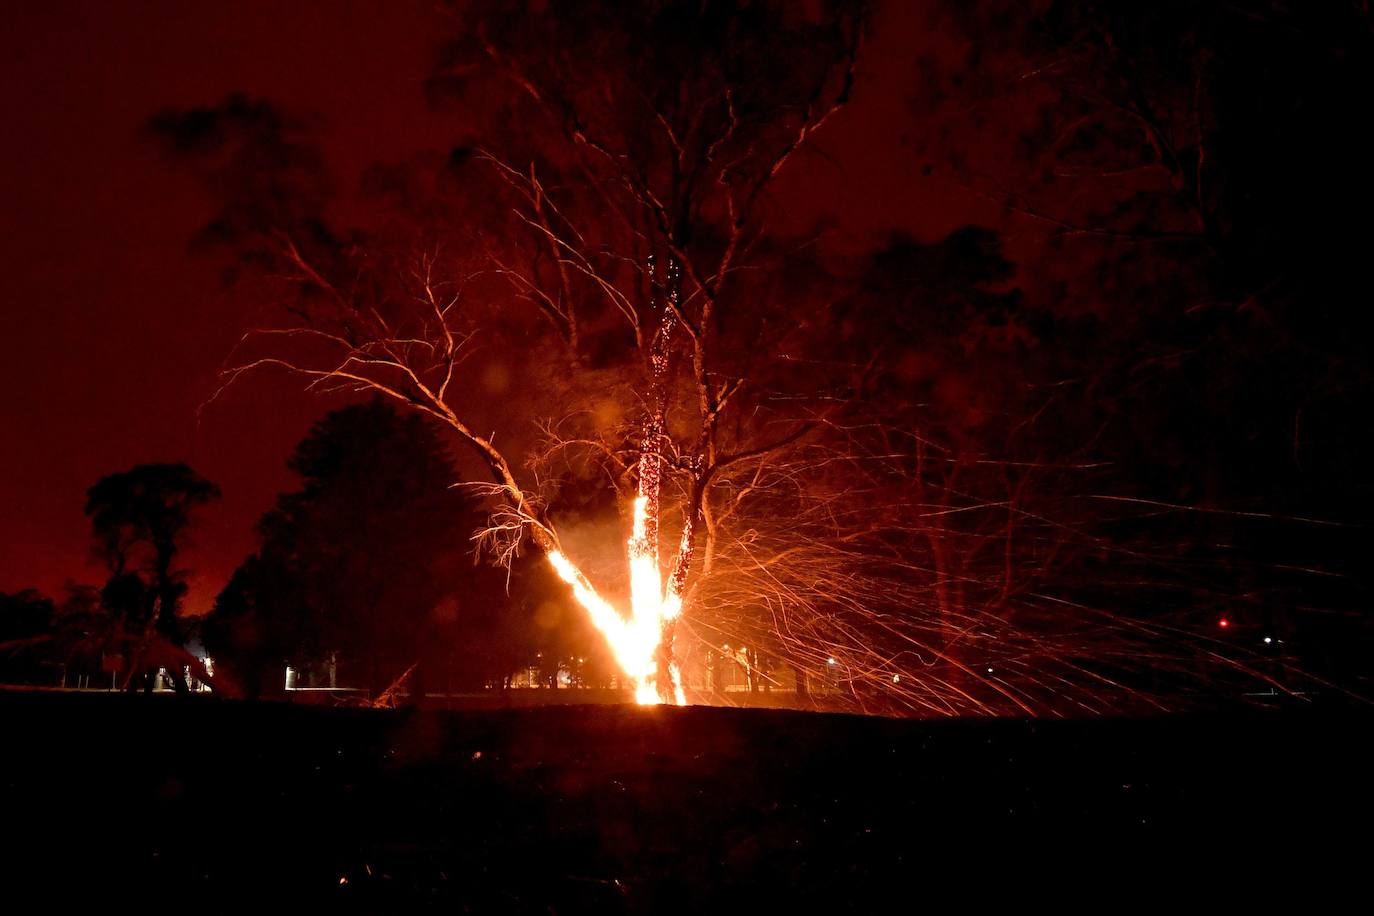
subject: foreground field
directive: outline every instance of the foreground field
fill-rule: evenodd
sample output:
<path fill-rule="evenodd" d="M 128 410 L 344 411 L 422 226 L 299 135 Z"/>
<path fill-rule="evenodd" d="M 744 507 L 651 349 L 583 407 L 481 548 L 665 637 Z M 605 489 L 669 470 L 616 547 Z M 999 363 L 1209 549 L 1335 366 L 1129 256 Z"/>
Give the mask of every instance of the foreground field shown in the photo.
<path fill-rule="evenodd" d="M 500 711 L 392 712 L 228 703 L 201 698 L 11 694 L 0 691 L 4 751 L 0 758 L 5 887 L 36 887 L 52 913 L 73 909 L 76 895 L 204 913 L 253 904 L 268 912 L 295 900 L 321 911 L 679 912 L 716 902 L 721 913 L 745 908 L 874 912 L 895 888 L 911 906 L 942 890 L 983 899 L 991 893 L 1040 895 L 1111 873 L 1150 888 L 1203 881 L 1221 895 L 1250 883 L 1301 885 L 1313 901 L 1355 879 L 1369 851 L 1370 758 L 1363 746 L 1374 718 L 1367 714 L 1275 713 L 1243 717 L 1065 722 L 979 721 L 917 722 L 766 710 L 592 706 Z M 1011 874 L 1035 876 L 1032 884 L 998 884 Z"/>

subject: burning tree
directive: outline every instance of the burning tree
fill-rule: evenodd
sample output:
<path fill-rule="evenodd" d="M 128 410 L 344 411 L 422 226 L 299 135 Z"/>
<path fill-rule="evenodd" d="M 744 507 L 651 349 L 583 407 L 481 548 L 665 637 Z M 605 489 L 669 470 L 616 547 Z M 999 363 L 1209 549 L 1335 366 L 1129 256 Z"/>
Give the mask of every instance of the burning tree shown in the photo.
<path fill-rule="evenodd" d="M 800 441 L 825 421 L 814 403 L 784 403 L 783 393 L 748 375 L 748 349 L 769 359 L 795 335 L 800 316 L 772 325 L 741 307 L 754 293 L 740 275 L 759 266 L 749 255 L 765 248 L 762 213 L 770 184 L 850 97 L 863 30 L 862 9 L 842 4 L 811 16 L 784 9 L 662 3 L 627 12 L 615 5 L 572 13 L 511 13 L 500 4 L 455 10 L 466 37 L 448 47 L 429 89 L 436 98 L 486 91 L 482 81 L 503 83 L 501 118 L 538 125 L 501 149 L 494 143 L 457 150 L 439 178 L 458 179 L 487 198 L 480 223 L 436 193 L 415 228 L 392 246 L 337 237 L 290 207 L 228 210 L 223 224 L 286 284 L 293 324 L 253 330 L 226 381 L 254 369 L 277 365 L 308 376 L 315 387 L 372 389 L 430 415 L 451 428 L 488 473 L 495 513 L 478 539 L 505 561 L 525 542 L 544 552 L 602 631 L 642 701 L 683 697 L 672 661 L 673 634 L 700 541 L 709 567 L 717 535 L 713 491 Z M 561 541 L 548 488 L 528 479 L 493 435 L 483 433 L 460 367 L 483 345 L 499 348 L 510 335 L 527 335 L 526 354 L 585 377 L 559 391 L 562 404 L 615 376 L 620 397 L 638 396 L 619 421 L 590 428 L 573 414 L 547 417 L 545 441 L 530 449 L 534 471 L 583 449 L 603 462 L 618 490 L 632 489 L 632 533 L 626 548 L 632 593 L 629 619 L 602 598 Z M 222 137 L 213 137 L 207 155 L 217 173 L 257 182 L 265 159 L 287 175 L 298 160 L 286 128 L 264 109 L 237 100 L 216 114 L 244 139 L 226 158 Z M 208 113 L 166 114 L 153 123 L 175 149 L 191 149 Z M 664 566 L 659 541 L 671 535 L 677 544 Z M 763 332 L 744 347 L 738 331 Z M 537 333 L 528 328 L 527 313 L 543 321 Z"/>
<path fill-rule="evenodd" d="M 162 113 L 150 125 L 168 149 L 198 165 L 226 200 L 211 237 L 230 241 L 267 280 L 274 318 L 244 336 L 223 382 L 272 366 L 306 377 L 312 390 L 376 392 L 444 423 L 484 475 L 492 515 L 475 540 L 505 563 L 527 546 L 543 553 L 600 630 L 641 702 L 684 701 L 679 656 L 693 652 L 771 654 L 806 676 L 842 684 L 861 701 L 878 691 L 913 711 L 1042 711 L 1062 702 L 1094 710 L 1136 690 L 1121 673 L 1159 659 L 1141 650 L 1164 630 L 1077 606 L 1043 587 L 1061 552 L 1102 548 L 1102 541 L 1057 517 L 1043 498 L 1057 478 L 1091 471 L 1092 462 L 1053 456 L 1032 436 L 1037 405 L 1019 402 L 990 424 L 989 394 L 948 384 L 967 375 L 957 343 L 969 334 L 1003 334 L 1017 298 L 998 287 L 1011 273 L 993 234 L 974 229 L 906 253 L 926 274 L 907 283 L 925 297 L 874 295 L 869 281 L 882 263 L 840 263 L 817 255 L 814 235 L 779 231 L 773 187 L 805 176 L 808 156 L 855 92 L 868 20 L 861 4 L 597 3 L 532 12 L 503 3 L 469 3 L 451 10 L 459 37 L 445 47 L 426 88 L 434 105 L 463 111 L 471 134 L 447 155 L 370 169 L 365 182 L 380 217 L 368 233 L 329 228 L 329 189 L 299 128 L 269 106 L 235 97 L 218 109 Z M 624 551 L 613 558 L 584 533 L 612 502 L 630 517 Z M 628 616 L 593 583 L 628 578 Z M 921 413 L 928 392 L 959 408 L 937 425 Z"/>

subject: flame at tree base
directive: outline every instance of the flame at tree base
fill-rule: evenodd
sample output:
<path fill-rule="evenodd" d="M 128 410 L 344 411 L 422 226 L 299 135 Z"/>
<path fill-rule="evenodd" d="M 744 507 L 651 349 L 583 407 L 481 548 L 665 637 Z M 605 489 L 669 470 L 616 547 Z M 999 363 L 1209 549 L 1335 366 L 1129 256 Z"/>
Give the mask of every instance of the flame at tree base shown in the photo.
<path fill-rule="evenodd" d="M 635 683 L 635 701 L 643 706 L 664 703 L 666 695 L 677 705 L 686 705 L 679 667 L 674 663 L 666 664 L 667 684 L 659 684 L 661 669 L 659 655 L 669 626 L 681 613 L 681 598 L 671 586 L 665 594 L 657 559 L 657 552 L 646 537 L 647 500 L 641 496 L 635 500 L 633 532 L 627 546 L 631 580 L 631 615 L 628 619 L 598 594 L 582 572 L 559 550 L 549 550 L 547 556 L 557 575 L 572 587 L 574 596 L 606 640 L 619 667 Z"/>

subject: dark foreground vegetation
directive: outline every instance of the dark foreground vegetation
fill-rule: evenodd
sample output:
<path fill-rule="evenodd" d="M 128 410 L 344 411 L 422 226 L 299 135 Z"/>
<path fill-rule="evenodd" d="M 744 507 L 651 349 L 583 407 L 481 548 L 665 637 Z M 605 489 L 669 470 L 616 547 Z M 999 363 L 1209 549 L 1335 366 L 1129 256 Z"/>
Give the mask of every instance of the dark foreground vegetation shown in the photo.
<path fill-rule="evenodd" d="M 1373 807 L 1363 740 L 1374 718 L 1366 713 L 1274 712 L 1245 717 L 1039 722 L 996 720 L 921 722 L 764 710 L 586 707 L 456 712 L 354 710 L 148 697 L 0 693 L 6 749 L 0 757 L 7 895 L 35 887 L 51 912 L 75 911 L 77 897 L 158 904 L 186 912 L 273 911 L 297 901 L 317 912 L 736 912 L 745 908 L 874 912 L 894 889 L 905 898 L 892 912 L 946 896 L 1070 896 L 1113 875 L 1118 896 L 1168 889 L 1225 896 L 1297 889 L 1312 903 L 1359 878 Z"/>

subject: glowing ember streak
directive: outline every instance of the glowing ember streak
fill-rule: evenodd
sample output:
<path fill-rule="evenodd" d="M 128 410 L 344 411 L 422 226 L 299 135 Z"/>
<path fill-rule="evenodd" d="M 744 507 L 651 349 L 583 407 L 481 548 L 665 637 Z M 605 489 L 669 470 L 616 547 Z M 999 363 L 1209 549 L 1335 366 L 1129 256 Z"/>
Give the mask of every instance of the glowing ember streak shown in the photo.
<path fill-rule="evenodd" d="M 664 636 L 664 625 L 677 617 L 681 609 L 681 596 L 670 589 L 665 595 L 657 562 L 646 544 L 644 536 L 647 500 L 640 496 L 635 502 L 633 532 L 627 546 L 631 578 L 631 615 L 628 620 L 614 607 L 600 596 L 582 573 L 558 550 L 549 551 L 548 558 L 559 577 L 571 586 L 575 597 L 587 612 L 594 625 L 605 637 L 621 670 L 635 682 L 635 696 L 638 703 L 648 705 L 662 703 L 658 674 L 657 655 Z M 669 665 L 670 691 L 676 704 L 685 705 L 686 701 L 677 664 Z"/>

